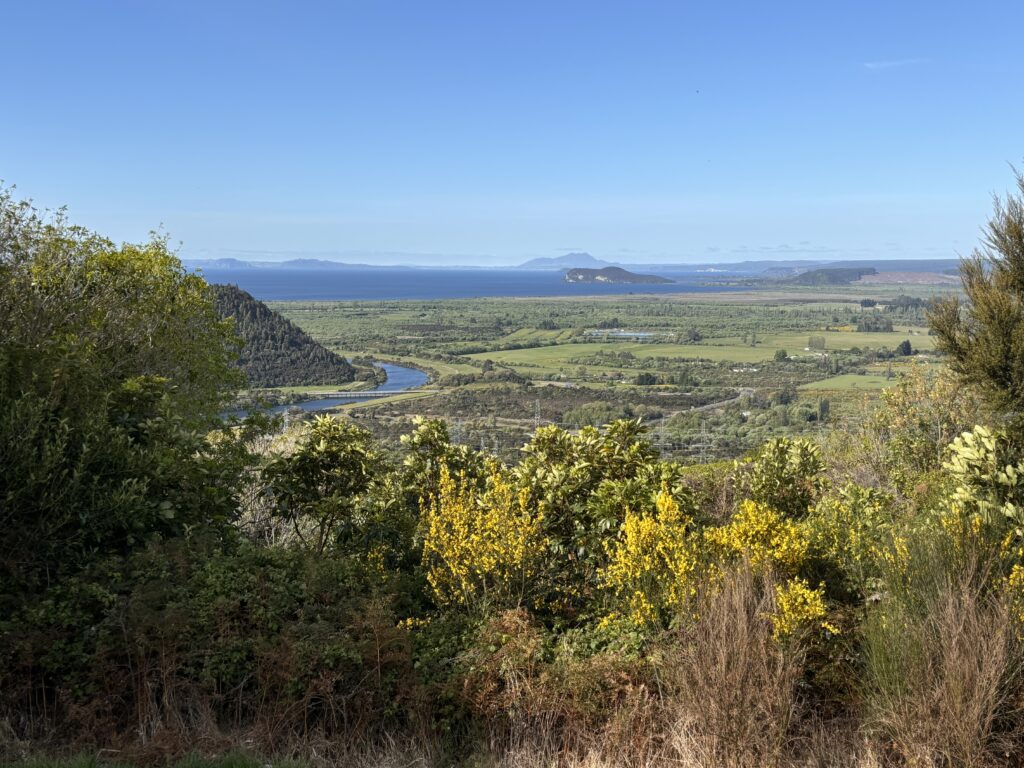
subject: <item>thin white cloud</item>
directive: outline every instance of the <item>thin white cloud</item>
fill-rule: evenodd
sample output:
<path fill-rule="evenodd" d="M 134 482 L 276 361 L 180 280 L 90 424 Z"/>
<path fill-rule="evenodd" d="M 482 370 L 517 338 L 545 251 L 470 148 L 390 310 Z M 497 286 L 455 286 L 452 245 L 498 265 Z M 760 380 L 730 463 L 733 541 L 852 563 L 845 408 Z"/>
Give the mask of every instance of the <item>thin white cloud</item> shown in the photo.
<path fill-rule="evenodd" d="M 863 67 L 872 71 L 879 71 L 919 65 L 926 63 L 929 60 L 922 58 L 905 58 L 907 59 L 883 60 L 871 61 L 863 63 Z"/>

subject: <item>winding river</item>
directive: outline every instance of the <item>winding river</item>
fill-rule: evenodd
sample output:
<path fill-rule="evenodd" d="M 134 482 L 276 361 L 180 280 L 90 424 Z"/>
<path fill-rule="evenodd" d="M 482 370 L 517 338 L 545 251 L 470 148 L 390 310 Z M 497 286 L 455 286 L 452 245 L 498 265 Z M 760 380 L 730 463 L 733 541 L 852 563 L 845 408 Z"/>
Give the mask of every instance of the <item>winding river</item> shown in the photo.
<path fill-rule="evenodd" d="M 427 382 L 429 377 L 427 373 L 419 369 L 388 363 L 374 363 L 386 372 L 387 378 L 386 382 L 371 390 L 362 390 L 361 392 L 380 392 L 397 393 L 423 386 Z M 355 392 L 351 395 L 313 399 L 300 402 L 274 406 L 266 410 L 271 413 L 283 413 L 293 409 L 309 412 L 329 409 L 339 405 L 368 399 L 360 396 L 359 392 Z"/>

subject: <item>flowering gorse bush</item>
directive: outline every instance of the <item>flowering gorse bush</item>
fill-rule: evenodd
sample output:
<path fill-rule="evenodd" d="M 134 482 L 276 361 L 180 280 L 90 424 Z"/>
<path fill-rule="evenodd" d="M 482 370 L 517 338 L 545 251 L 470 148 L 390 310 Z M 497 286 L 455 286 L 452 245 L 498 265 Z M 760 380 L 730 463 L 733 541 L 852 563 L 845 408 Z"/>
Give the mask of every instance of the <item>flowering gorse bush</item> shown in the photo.
<path fill-rule="evenodd" d="M 728 524 L 706 530 L 705 537 L 707 544 L 718 560 L 725 561 L 747 559 L 755 571 L 770 570 L 785 574 L 795 574 L 805 562 L 809 546 L 809 537 L 806 525 L 787 519 L 766 504 L 750 500 L 744 500 Z"/>
<path fill-rule="evenodd" d="M 495 464 L 490 467 L 485 489 L 480 493 L 462 475 L 454 478 L 446 465 L 441 467 L 438 493 L 422 504 L 424 530 L 423 557 L 427 578 L 435 600 L 439 605 L 460 607 L 476 613 L 488 608 L 519 607 L 531 593 L 540 564 L 548 548 L 543 532 L 543 513 L 530 505 L 528 490 L 514 487 L 500 467 Z"/>
<path fill-rule="evenodd" d="M 773 629 L 773 637 L 778 641 L 786 641 L 800 631 L 815 626 L 833 633 L 837 632 L 834 626 L 824 620 L 827 614 L 827 608 L 824 596 L 824 584 L 813 590 L 803 578 L 794 578 L 782 584 L 775 585 L 776 610 L 770 617 Z"/>
<path fill-rule="evenodd" d="M 691 534 L 691 524 L 667 489 L 663 489 L 656 499 L 656 513 L 642 514 L 627 511 L 617 538 L 608 545 L 609 562 L 601 573 L 602 581 L 622 602 L 630 620 L 639 625 L 655 625 L 681 609 L 695 591 L 695 576 L 699 561 L 699 537 Z"/>
<path fill-rule="evenodd" d="M 807 519 L 812 551 L 815 556 L 832 564 L 837 575 L 844 583 L 840 585 L 863 596 L 878 578 L 880 560 L 884 559 L 892 544 L 892 500 L 878 490 L 865 488 L 854 484 L 849 484 L 820 500 Z"/>

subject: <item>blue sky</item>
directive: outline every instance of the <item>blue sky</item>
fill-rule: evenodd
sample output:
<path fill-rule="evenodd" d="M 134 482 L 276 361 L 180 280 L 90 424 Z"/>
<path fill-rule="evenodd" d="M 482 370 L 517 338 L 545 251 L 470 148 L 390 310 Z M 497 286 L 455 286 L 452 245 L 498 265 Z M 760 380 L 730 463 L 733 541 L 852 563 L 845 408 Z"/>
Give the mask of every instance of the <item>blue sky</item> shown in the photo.
<path fill-rule="evenodd" d="M 189 257 L 285 258 L 299 256 L 375 261 L 501 264 L 578 250 L 622 261 L 734 261 L 749 258 L 949 257 L 970 251 L 991 208 L 991 195 L 1011 188 L 1010 163 L 1024 164 L 1024 3 L 1016 2 L 616 2 L 447 2 L 434 0 L 276 3 L 0 0 L 5 79 L 0 110 L 0 178 L 42 206 L 68 205 L 72 219 L 120 240 L 139 240 L 161 224 Z"/>

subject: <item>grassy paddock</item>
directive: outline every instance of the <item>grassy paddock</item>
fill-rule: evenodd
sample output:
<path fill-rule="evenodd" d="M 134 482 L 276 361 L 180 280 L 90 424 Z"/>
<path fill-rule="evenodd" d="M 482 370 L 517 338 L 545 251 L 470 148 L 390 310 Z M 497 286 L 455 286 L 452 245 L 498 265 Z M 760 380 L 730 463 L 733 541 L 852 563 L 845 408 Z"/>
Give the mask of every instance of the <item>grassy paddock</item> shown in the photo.
<path fill-rule="evenodd" d="M 792 355 L 815 354 L 806 350 L 811 335 L 824 337 L 826 346 L 824 352 L 843 350 L 893 348 L 906 339 L 917 349 L 926 351 L 934 349 L 934 338 L 920 333 L 920 328 L 901 332 L 882 333 L 836 332 L 818 332 L 770 334 L 758 338 L 756 345 L 742 344 L 738 337 L 721 337 L 690 344 L 618 341 L 604 341 L 554 345 L 512 350 L 503 350 L 470 354 L 468 358 L 480 360 L 488 359 L 513 366 L 524 365 L 551 371 L 571 364 L 569 360 L 594 354 L 628 352 L 639 358 L 665 357 L 692 360 L 706 360 L 745 363 L 755 363 L 771 360 L 779 349 Z"/>
<path fill-rule="evenodd" d="M 799 389 L 803 391 L 811 391 L 815 392 L 832 391 L 866 390 L 871 391 L 881 390 L 894 384 L 895 380 L 882 375 L 870 374 L 866 375 L 848 374 L 842 374 L 822 380 L 802 385 Z"/>
<path fill-rule="evenodd" d="M 910 359 L 891 355 L 903 340 L 927 355 L 934 350 L 935 338 L 927 335 L 925 310 L 918 306 L 889 309 L 861 307 L 862 298 L 882 302 L 901 293 L 924 298 L 935 291 L 875 286 L 852 286 L 650 296 L 644 294 L 590 297 L 498 298 L 368 302 L 274 302 L 272 306 L 330 348 L 348 357 L 366 357 L 419 367 L 432 373 L 431 387 L 443 391 L 429 397 L 414 393 L 342 406 L 338 411 L 355 415 L 391 438 L 398 420 L 405 424 L 416 414 L 456 420 L 490 420 L 484 441 L 512 444 L 522 440 L 521 430 L 506 434 L 501 419 L 514 416 L 520 426 L 533 424 L 538 407 L 545 423 L 579 424 L 582 420 L 634 416 L 645 419 L 655 434 L 662 449 L 685 451 L 710 432 L 714 455 L 729 457 L 769 437 L 818 430 L 817 412 L 832 420 L 848 412 L 848 400 L 874 399 Z M 726 400 L 742 391 L 748 400 L 720 413 L 703 410 L 691 419 L 684 414 L 693 405 Z M 868 315 L 892 322 L 892 332 L 858 332 L 855 327 Z M 523 386 L 522 379 L 536 386 L 554 381 L 575 391 L 555 396 Z M 653 396 L 660 393 L 691 398 L 677 402 Z M 825 349 L 811 349 L 811 337 L 822 340 Z M 650 335 L 629 338 L 629 331 Z"/>

